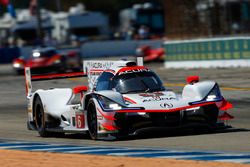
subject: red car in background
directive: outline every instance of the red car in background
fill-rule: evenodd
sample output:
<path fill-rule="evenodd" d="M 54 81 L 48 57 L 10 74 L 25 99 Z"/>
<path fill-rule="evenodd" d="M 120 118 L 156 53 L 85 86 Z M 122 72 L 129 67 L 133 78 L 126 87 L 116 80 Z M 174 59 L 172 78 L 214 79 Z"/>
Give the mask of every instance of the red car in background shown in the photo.
<path fill-rule="evenodd" d="M 21 57 L 18 58 L 13 61 L 13 67 L 17 74 L 23 74 L 24 72 L 24 68 L 26 67 L 30 67 L 34 73 L 43 73 L 60 72 L 64 72 L 68 70 L 75 71 L 77 71 L 81 69 L 81 58 L 78 53 L 74 51 L 66 52 L 59 53 L 55 48 L 51 47 L 46 47 L 42 48 L 38 48 L 33 50 L 31 55 L 27 58 Z"/>
<path fill-rule="evenodd" d="M 148 45 L 146 45 L 138 47 L 136 51 L 137 55 L 138 56 L 142 56 L 144 58 L 144 62 L 161 61 L 165 60 L 164 59 L 165 52 L 163 48 L 152 48 L 152 47 Z"/>

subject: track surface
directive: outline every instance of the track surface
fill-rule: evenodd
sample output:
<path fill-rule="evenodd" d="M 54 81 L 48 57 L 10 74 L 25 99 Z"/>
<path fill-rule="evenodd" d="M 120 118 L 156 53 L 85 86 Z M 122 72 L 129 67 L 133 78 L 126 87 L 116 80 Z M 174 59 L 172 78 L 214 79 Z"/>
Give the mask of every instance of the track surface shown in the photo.
<path fill-rule="evenodd" d="M 160 75 L 164 83 L 172 85 L 177 83 L 179 84 L 185 82 L 185 77 L 189 75 L 199 75 L 202 80 L 216 80 L 220 86 L 231 89 L 223 89 L 222 92 L 226 98 L 228 100 L 234 104 L 234 109 L 229 112 L 237 118 L 230 123 L 235 129 L 209 134 L 199 134 L 188 131 L 161 132 L 156 134 L 146 134 L 139 136 L 122 140 L 123 141 L 91 141 L 87 135 L 67 135 L 62 137 L 52 138 L 46 138 L 46 139 L 38 137 L 37 132 L 26 130 L 26 105 L 24 79 L 22 76 L 16 76 L 13 72 L 10 65 L 0 65 L 0 139 L 5 139 L 55 143 L 59 143 L 88 146 L 89 145 L 121 146 L 146 148 L 156 148 L 182 150 L 205 150 L 232 152 L 236 153 L 245 152 L 250 152 L 250 76 L 250 69 L 206 69 L 184 70 L 172 70 L 164 69 L 163 64 L 158 63 L 154 64 L 149 64 L 149 66 Z M 81 84 L 86 84 L 86 79 L 81 80 L 70 80 L 50 81 L 35 83 L 35 88 L 62 87 L 72 87 Z M 178 86 L 171 86 L 169 88 L 181 93 L 182 88 Z M 238 88 L 243 88 L 242 90 Z"/>
<path fill-rule="evenodd" d="M 181 160 L 204 161 L 228 162 L 240 163 L 245 164 L 250 164 L 250 153 L 231 153 L 215 152 L 209 151 L 211 152 L 197 151 L 186 151 L 162 149 L 144 148 L 134 148 L 114 146 L 78 146 L 74 145 L 54 144 L 48 144 L 35 142 L 1 141 L 0 139 L 0 151 L 3 149 L 11 150 L 15 151 L 16 150 L 28 151 L 37 152 L 50 152 L 54 153 L 75 154 L 83 154 L 108 156 L 119 156 L 148 158 L 175 159 Z"/>

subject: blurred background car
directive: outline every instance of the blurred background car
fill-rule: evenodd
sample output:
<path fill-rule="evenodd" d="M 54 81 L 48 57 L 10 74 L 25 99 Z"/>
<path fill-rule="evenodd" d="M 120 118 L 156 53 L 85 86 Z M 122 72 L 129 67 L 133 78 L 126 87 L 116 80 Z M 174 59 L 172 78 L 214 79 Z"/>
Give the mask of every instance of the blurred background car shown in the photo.
<path fill-rule="evenodd" d="M 140 56 L 144 58 L 144 62 L 150 62 L 155 61 L 160 62 L 164 60 L 164 57 L 165 53 L 164 48 L 154 48 L 148 45 L 143 45 L 145 46 L 139 46 L 136 50 L 137 57 L 138 56 Z"/>
<path fill-rule="evenodd" d="M 72 71 L 77 71 L 81 69 L 81 59 L 78 53 L 74 51 L 65 52 L 61 52 L 57 51 L 57 49 L 53 47 L 41 47 L 33 50 L 31 54 L 27 58 L 23 57 L 20 57 L 14 60 L 12 64 L 14 69 L 17 73 L 18 74 L 23 74 L 24 68 L 25 67 L 30 67 L 34 72 L 35 73 L 58 72 L 64 72 L 69 70 Z"/>

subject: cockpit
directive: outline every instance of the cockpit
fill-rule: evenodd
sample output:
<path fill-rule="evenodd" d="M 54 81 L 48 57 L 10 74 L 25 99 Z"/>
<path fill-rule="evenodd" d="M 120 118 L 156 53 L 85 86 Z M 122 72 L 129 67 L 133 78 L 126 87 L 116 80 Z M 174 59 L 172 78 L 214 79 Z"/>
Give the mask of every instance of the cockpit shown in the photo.
<path fill-rule="evenodd" d="M 123 73 L 118 75 L 114 75 L 113 73 L 108 72 L 104 72 L 99 76 L 95 89 L 96 91 L 107 90 L 113 90 L 119 92 L 123 94 L 134 93 L 139 93 L 152 92 L 161 91 L 165 90 L 161 80 L 159 78 L 155 73 L 149 70 L 140 70 L 135 72 Z"/>

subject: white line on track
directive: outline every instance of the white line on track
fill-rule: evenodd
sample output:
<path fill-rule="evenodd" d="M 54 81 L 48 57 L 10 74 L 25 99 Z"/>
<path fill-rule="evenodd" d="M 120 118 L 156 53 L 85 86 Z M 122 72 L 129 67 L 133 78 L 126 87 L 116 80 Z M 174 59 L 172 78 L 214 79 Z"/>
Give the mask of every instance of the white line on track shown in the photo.
<path fill-rule="evenodd" d="M 139 153 L 140 150 L 137 151 L 139 152 L 134 152 L 132 149 L 124 153 L 109 153 L 106 155 L 113 155 L 120 156 L 135 155 L 146 154 L 150 154 L 165 153 L 179 153 L 184 151 L 173 151 L 167 150 L 151 151 L 147 151 L 141 150 L 141 153 L 140 151 Z"/>
<path fill-rule="evenodd" d="M 207 155 L 199 155 L 201 156 L 197 155 L 176 155 L 162 156 L 157 156 L 153 158 L 159 158 L 174 159 L 178 159 L 193 158 L 197 158 L 202 157 L 200 158 L 204 157 L 215 156 L 221 155 L 219 154 L 211 154 Z"/>
<path fill-rule="evenodd" d="M 59 148 L 49 148 L 35 149 L 31 150 L 34 151 L 56 151 L 65 150 L 63 149 L 68 150 L 70 151 L 71 149 L 72 151 L 78 149 L 91 149 L 100 148 L 96 146 L 97 147 L 93 146 L 89 147 L 82 146 L 76 147 L 67 146 L 63 147 L 63 146 Z"/>
<path fill-rule="evenodd" d="M 250 159 L 223 159 L 219 160 L 213 160 L 211 161 L 222 162 L 227 162 L 240 163 L 250 163 Z"/>
<path fill-rule="evenodd" d="M 94 149 L 85 150 L 71 151 L 65 151 L 65 153 L 85 153 L 92 152 L 107 151 L 111 151 L 109 152 L 120 150 L 128 150 L 126 148 L 112 149 L 107 148 L 105 149 L 100 149 L 92 150 Z"/>
<path fill-rule="evenodd" d="M 108 153 L 107 155 L 124 156 L 132 155 L 136 155 L 146 154 L 157 153 L 155 154 L 159 153 L 168 153 L 168 151 L 157 151 L 151 152 L 153 151 L 148 151 L 134 152 L 133 151 L 130 150 L 129 149 L 128 152 L 125 153 Z M 129 151 L 130 151 L 132 152 L 129 152 Z"/>
<path fill-rule="evenodd" d="M 20 148 L 25 148 L 28 147 L 26 148 L 33 147 L 41 146 L 42 148 L 42 146 L 46 147 L 47 146 L 51 146 L 49 145 L 43 145 L 39 144 L 37 145 L 23 145 L 9 146 L 0 146 L 0 149 L 7 149 Z"/>
<path fill-rule="evenodd" d="M 160 156 L 156 156 L 156 158 L 176 158 L 180 157 L 180 158 L 184 157 L 187 158 L 191 157 L 189 158 L 196 157 L 194 158 L 198 157 L 196 158 L 203 157 L 218 156 L 218 157 L 223 156 L 223 157 L 226 156 L 244 156 L 247 154 L 234 154 L 218 153 L 211 153 L 211 154 L 195 155 L 176 155 L 170 156 L 172 155 Z"/>

